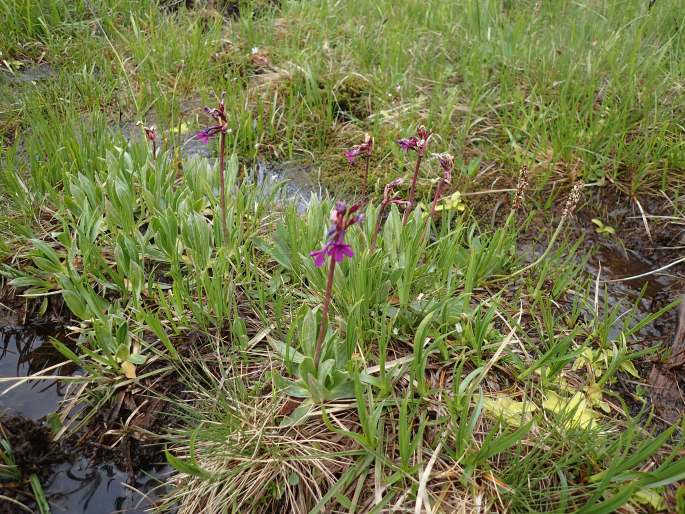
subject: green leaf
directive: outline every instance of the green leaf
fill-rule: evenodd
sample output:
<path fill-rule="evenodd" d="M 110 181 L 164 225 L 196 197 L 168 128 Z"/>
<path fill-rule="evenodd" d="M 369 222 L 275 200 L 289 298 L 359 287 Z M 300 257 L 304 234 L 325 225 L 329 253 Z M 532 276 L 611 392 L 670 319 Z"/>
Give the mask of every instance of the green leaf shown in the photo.
<path fill-rule="evenodd" d="M 305 357 L 304 355 L 285 343 L 278 341 L 274 340 L 270 340 L 270 343 L 277 353 L 278 352 L 283 358 L 283 359 L 289 362 L 293 362 L 297 364 L 301 364 Z"/>
<path fill-rule="evenodd" d="M 127 360 L 132 363 L 136 365 L 140 365 L 144 364 L 147 360 L 147 357 L 138 353 L 134 354 L 129 355 Z"/>
<path fill-rule="evenodd" d="M 84 367 L 83 360 L 78 356 L 62 342 L 54 338 L 50 338 L 50 341 L 55 348 L 60 353 L 66 358 L 78 365 L 80 367 Z"/>
<path fill-rule="evenodd" d="M 175 469 L 181 473 L 207 480 L 212 478 L 212 474 L 193 463 L 180 459 L 172 455 L 166 448 L 164 452 L 168 463 Z"/>
<path fill-rule="evenodd" d="M 50 514 L 50 509 L 43 488 L 37 475 L 35 473 L 30 475 L 30 479 L 29 479 L 34 497 L 38 510 L 39 514 Z"/>

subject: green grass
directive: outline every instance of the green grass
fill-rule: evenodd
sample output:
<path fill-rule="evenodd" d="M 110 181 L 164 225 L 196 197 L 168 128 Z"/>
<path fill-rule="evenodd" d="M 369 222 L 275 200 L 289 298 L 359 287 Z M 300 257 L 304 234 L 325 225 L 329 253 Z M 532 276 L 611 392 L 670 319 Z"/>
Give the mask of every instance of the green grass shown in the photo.
<path fill-rule="evenodd" d="M 590 203 L 590 191 L 610 187 L 623 193 L 627 205 L 663 193 L 673 199 L 672 221 L 682 223 L 685 152 L 679 91 L 685 79 L 685 15 L 676 0 L 659 0 L 651 11 L 643 1 L 528 2 L 486 1 L 239 2 L 240 14 L 226 19 L 209 8 L 124 1 L 73 2 L 0 0 L 0 49 L 6 70 L 0 83 L 3 148 L 0 157 L 0 251 L 2 275 L 18 293 L 34 298 L 60 298 L 71 317 L 72 342 L 54 341 L 55 346 L 84 370 L 89 408 L 68 422 L 75 431 L 137 384 L 169 400 L 165 408 L 178 422 L 162 434 L 178 487 L 165 501 L 183 512 L 379 512 L 383 509 L 506 512 L 613 512 L 621 506 L 641 512 L 682 508 L 682 421 L 665 430 L 642 396 L 627 397 L 613 384 L 658 350 L 637 351 L 637 331 L 654 317 L 639 319 L 637 304 L 625 313 L 585 270 L 586 247 L 568 231 L 570 218 L 560 213 L 571 186 L 578 178 L 590 183 L 581 202 L 591 214 L 603 209 Z M 333 200 L 312 200 L 303 215 L 293 206 L 274 203 L 278 192 L 250 180 L 253 159 L 298 160 L 311 166 L 338 197 L 350 200 L 361 185 L 340 154 L 367 130 L 377 139 L 370 176 L 376 197 L 363 208 L 365 220 L 347 233 L 356 257 L 339 264 L 334 278 L 332 307 L 321 367 L 312 364 L 327 274 L 307 254 L 322 244 Z M 409 173 L 413 162 L 393 142 L 412 133 L 420 122 L 435 130 L 430 151 L 451 151 L 457 164 L 452 187 L 464 193 L 513 188 L 521 165 L 531 170 L 525 208 L 509 213 L 509 193 L 462 197 L 466 210 L 444 210 L 432 221 L 421 206 L 404 226 L 397 206 L 387 210 L 376 248 L 370 244 L 379 214 L 377 198 L 386 182 Z M 208 125 L 200 106 L 211 104 L 225 90 L 229 124 L 227 238 L 218 220 L 218 175 L 214 161 L 183 154 L 179 144 L 188 132 Z M 166 150 L 154 160 L 140 137 L 127 142 L 119 130 L 138 121 L 157 124 Z M 427 158 L 419 184 L 420 197 L 427 200 L 438 176 L 436 161 Z M 17 82 L 23 71 L 48 62 L 54 74 L 45 80 Z M 180 383 L 185 394 L 176 397 L 159 384 Z M 546 250 L 538 261 L 529 252 L 537 241 Z"/>

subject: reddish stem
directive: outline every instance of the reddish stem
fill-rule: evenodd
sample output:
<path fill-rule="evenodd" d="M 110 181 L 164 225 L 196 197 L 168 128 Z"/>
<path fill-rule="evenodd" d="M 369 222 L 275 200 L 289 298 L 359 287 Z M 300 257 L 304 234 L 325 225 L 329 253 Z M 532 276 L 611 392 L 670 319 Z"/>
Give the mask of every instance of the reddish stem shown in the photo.
<path fill-rule="evenodd" d="M 320 361 L 324 341 L 328 326 L 328 317 L 330 304 L 332 295 L 335 267 L 336 263 L 335 259 L 331 256 L 327 278 L 327 282 L 322 311 L 322 318 L 316 343 L 314 360 L 315 368 L 318 369 Z"/>
<path fill-rule="evenodd" d="M 365 166 L 363 178 L 362 189 L 362 196 L 365 198 L 367 195 L 367 188 L 368 176 L 370 161 L 370 155 L 367 154 L 366 157 L 365 162 Z"/>
<path fill-rule="evenodd" d="M 225 150 L 225 134 L 223 129 L 220 134 L 220 153 L 219 157 L 220 177 L 220 193 L 221 215 L 222 219 L 221 220 L 224 244 L 228 241 L 227 217 L 226 210 L 225 187 L 225 162 L 224 158 Z"/>
<path fill-rule="evenodd" d="M 409 194 L 408 203 L 404 213 L 402 222 L 405 226 L 409 218 L 409 215 L 412 210 L 414 206 L 416 190 L 416 185 L 420 168 L 420 165 L 423 157 L 421 153 L 417 153 L 417 158 Z"/>
<path fill-rule="evenodd" d="M 153 160 L 156 159 L 157 149 L 157 145 L 155 140 L 153 138 L 152 143 L 152 154 Z"/>
<path fill-rule="evenodd" d="M 370 248 L 372 251 L 376 249 L 377 237 L 381 229 L 382 219 L 383 212 L 386 204 L 382 204 L 379 210 L 378 217 L 373 234 L 371 240 L 370 244 Z"/>
<path fill-rule="evenodd" d="M 442 189 L 444 184 L 444 180 L 441 179 L 438 184 L 436 190 L 433 201 L 431 206 L 430 215 L 431 219 L 434 215 L 435 211 L 437 204 L 437 203 L 440 199 L 442 193 Z"/>

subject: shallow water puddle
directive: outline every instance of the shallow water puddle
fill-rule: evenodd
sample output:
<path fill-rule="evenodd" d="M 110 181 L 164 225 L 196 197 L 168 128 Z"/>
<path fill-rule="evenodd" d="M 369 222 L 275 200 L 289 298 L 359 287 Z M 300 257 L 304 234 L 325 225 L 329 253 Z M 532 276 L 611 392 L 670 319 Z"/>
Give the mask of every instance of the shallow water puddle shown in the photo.
<path fill-rule="evenodd" d="M 271 194 L 282 182 L 283 186 L 279 191 L 276 200 L 281 203 L 294 203 L 299 213 L 304 215 L 312 196 L 319 197 L 323 196 L 324 190 L 321 186 L 317 185 L 314 174 L 309 168 L 293 163 L 281 163 L 277 164 L 258 161 L 254 171 L 254 179 L 263 189 L 265 195 Z"/>
<path fill-rule="evenodd" d="M 44 485 L 48 494 L 53 514 L 69 514 L 73 513 L 94 514 L 114 513 L 143 514 L 159 497 L 149 492 L 159 486 L 160 480 L 170 473 L 170 469 L 164 465 L 152 468 L 146 472 L 138 471 L 134 481 L 130 482 L 127 474 L 112 464 L 93 465 L 90 460 L 80 457 L 75 462 L 58 465 L 53 469 L 54 473 Z"/>
<path fill-rule="evenodd" d="M 603 300 L 602 295 L 605 287 L 607 304 L 609 308 L 619 305 L 622 312 L 635 311 L 633 318 L 635 322 L 653 313 L 678 297 L 682 285 L 678 277 L 666 274 L 654 274 L 631 280 L 620 280 L 625 278 L 645 274 L 659 268 L 657 265 L 630 253 L 625 253 L 616 248 L 599 245 L 597 254 L 589 260 L 586 269 L 591 276 L 601 278 L 600 289 L 600 304 Z M 638 334 L 648 342 L 655 344 L 670 337 L 673 327 L 673 313 L 668 313 L 642 328 Z M 638 300 L 641 292 L 643 296 Z"/>
<path fill-rule="evenodd" d="M 48 333 L 34 327 L 10 326 L 0 326 L 0 377 L 22 377 L 37 373 L 50 366 L 64 360 L 54 349 L 47 339 Z M 54 412 L 64 393 L 63 385 L 53 380 L 37 380 L 24 383 L 15 387 L 4 394 L 0 395 L 0 411 L 12 415 L 18 415 L 37 420 Z M 7 383 L 0 390 L 5 390 Z"/>
<path fill-rule="evenodd" d="M 66 386 L 53 380 L 29 380 L 0 396 L 0 425 L 11 442 L 16 461 L 26 476 L 33 472 L 39 476 L 53 514 L 75 514 L 142 513 L 154 503 L 163 489 L 159 488 L 171 471 L 165 464 L 153 465 L 136 471 L 133 477 L 112 462 L 98 462 L 86 455 L 87 445 L 75 449 L 65 442 L 57 443 L 52 441 L 52 432 L 47 425 L 47 416 L 56 411 L 64 395 Z M 9 322 L 9 316 L 0 315 L 0 378 L 23 377 L 40 372 L 46 368 L 65 360 L 52 346 L 48 338 L 56 334 L 55 327 L 48 324 L 17 325 Z M 30 505 L 30 487 L 0 481 L 0 495 L 19 489 L 13 497 Z M 18 512 L 16 505 L 0 500 L 0 514 Z M 49 373 L 65 375 L 77 373 L 77 368 L 67 365 Z M 0 393 L 8 388 L 8 383 L 1 383 Z"/>

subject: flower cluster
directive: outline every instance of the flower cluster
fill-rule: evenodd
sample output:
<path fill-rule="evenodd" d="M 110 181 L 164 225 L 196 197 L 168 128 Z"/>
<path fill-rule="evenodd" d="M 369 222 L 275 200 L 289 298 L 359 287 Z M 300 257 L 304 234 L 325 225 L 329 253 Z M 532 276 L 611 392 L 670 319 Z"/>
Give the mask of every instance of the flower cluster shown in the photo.
<path fill-rule="evenodd" d="M 228 131 L 228 122 L 225 110 L 224 101 L 222 97 L 218 108 L 213 108 L 205 107 L 204 109 L 207 115 L 214 119 L 216 121 L 216 125 L 211 126 L 196 133 L 196 138 L 204 144 L 209 144 L 209 139 L 221 133 L 226 134 Z"/>
<path fill-rule="evenodd" d="M 394 195 L 395 191 L 403 182 L 403 178 L 400 177 L 394 180 L 389 183 L 384 187 L 383 198 L 381 204 L 381 211 L 386 207 L 391 204 L 395 204 L 406 207 L 407 201 L 399 199 Z"/>
<path fill-rule="evenodd" d="M 565 219 L 569 217 L 572 214 L 580 200 L 582 190 L 586 185 L 581 181 L 577 181 L 574 185 L 564 207 L 562 214 L 562 218 Z"/>
<path fill-rule="evenodd" d="M 516 210 L 520 209 L 523 203 L 525 192 L 529 185 L 528 180 L 529 171 L 527 166 L 525 164 L 521 169 L 519 175 L 516 191 L 514 198 L 512 209 Z"/>
<path fill-rule="evenodd" d="M 378 235 L 381 229 L 383 218 L 383 214 L 387 206 L 394 204 L 406 208 L 409 202 L 408 201 L 397 198 L 396 194 L 396 189 L 403 183 L 403 179 L 400 177 L 387 184 L 384 188 L 383 196 L 378 213 L 376 225 L 372 235 L 370 247 L 375 250 Z"/>
<path fill-rule="evenodd" d="M 374 142 L 373 138 L 368 134 L 365 134 L 363 143 L 354 146 L 347 150 L 344 154 L 350 164 L 354 164 L 359 156 L 363 156 L 367 157 L 367 158 L 371 156 Z"/>
<path fill-rule="evenodd" d="M 346 230 L 352 225 L 361 221 L 363 216 L 355 213 L 359 210 L 359 203 L 348 208 L 346 204 L 342 202 L 338 202 L 331 213 L 331 217 L 332 225 L 327 234 L 327 241 L 321 249 L 310 253 L 316 266 L 320 267 L 324 264 L 326 256 L 331 256 L 336 263 L 341 262 L 346 257 L 353 257 L 354 253 L 350 246 L 345 243 L 345 238 Z"/>
<path fill-rule="evenodd" d="M 432 137 L 432 133 L 422 125 L 417 128 L 416 136 L 411 136 L 413 137 L 399 139 L 397 142 L 402 150 L 406 151 L 413 150 L 420 156 L 424 156 L 428 141 Z"/>
<path fill-rule="evenodd" d="M 153 124 L 153 126 L 142 126 L 143 129 L 147 140 L 152 143 L 155 143 L 157 140 L 157 135 L 156 128 Z"/>
<path fill-rule="evenodd" d="M 155 159 L 157 152 L 157 133 L 155 125 L 148 126 L 144 126 L 142 122 L 138 121 L 136 125 L 141 127 L 144 132 L 146 140 L 151 143 L 152 149 L 152 155 Z"/>
<path fill-rule="evenodd" d="M 438 160 L 443 171 L 443 182 L 447 184 L 451 184 L 452 173 L 454 166 L 454 159 L 452 155 L 445 152 L 446 153 L 434 154 L 434 155 Z"/>
<path fill-rule="evenodd" d="M 438 183 L 435 193 L 431 209 L 431 215 L 435 213 L 437 209 L 437 205 L 440 200 L 441 199 L 444 187 L 451 185 L 452 176 L 452 172 L 454 168 L 454 159 L 452 155 L 448 153 L 433 154 L 438 160 L 443 171 L 443 178 Z"/>

